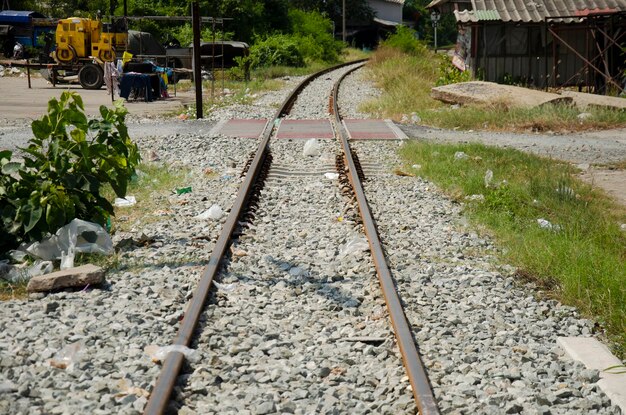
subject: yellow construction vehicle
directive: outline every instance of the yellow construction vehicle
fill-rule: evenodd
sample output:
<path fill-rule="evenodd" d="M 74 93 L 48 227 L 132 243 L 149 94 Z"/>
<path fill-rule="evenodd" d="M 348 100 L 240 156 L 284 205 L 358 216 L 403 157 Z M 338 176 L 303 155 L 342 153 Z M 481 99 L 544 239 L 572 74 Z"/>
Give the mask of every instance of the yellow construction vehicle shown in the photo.
<path fill-rule="evenodd" d="M 104 27 L 101 21 L 87 18 L 72 17 L 59 20 L 56 31 L 56 49 L 51 55 L 56 62 L 63 65 L 72 65 L 77 67 L 79 80 L 82 86 L 87 89 L 98 89 L 102 86 L 104 73 L 101 65 L 105 62 L 110 62 L 115 60 L 117 54 L 125 51 L 128 35 L 126 30 L 116 30 L 112 24 Z"/>

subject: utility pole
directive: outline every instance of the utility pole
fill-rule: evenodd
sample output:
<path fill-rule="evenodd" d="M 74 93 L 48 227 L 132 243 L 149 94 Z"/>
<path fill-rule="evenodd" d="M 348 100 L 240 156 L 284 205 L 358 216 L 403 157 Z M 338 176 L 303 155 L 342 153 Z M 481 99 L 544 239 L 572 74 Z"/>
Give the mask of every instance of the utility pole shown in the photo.
<path fill-rule="evenodd" d="M 342 0 L 342 38 L 343 42 L 346 42 L 346 33 L 347 35 L 346 26 L 346 0 Z"/>
<path fill-rule="evenodd" d="M 192 4 L 192 18 L 193 40 L 193 66 L 196 102 L 196 115 L 197 119 L 203 118 L 202 97 L 202 85 L 200 52 L 200 25 L 199 2 L 195 0 Z"/>

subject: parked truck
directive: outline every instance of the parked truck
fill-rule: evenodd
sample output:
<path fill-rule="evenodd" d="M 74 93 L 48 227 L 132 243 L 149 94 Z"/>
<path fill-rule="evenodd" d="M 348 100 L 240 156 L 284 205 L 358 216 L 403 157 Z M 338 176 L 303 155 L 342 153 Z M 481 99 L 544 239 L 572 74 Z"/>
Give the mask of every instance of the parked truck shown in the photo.
<path fill-rule="evenodd" d="M 70 73 L 77 73 L 79 82 L 84 89 L 99 89 L 104 81 L 103 63 L 114 61 L 118 55 L 125 51 L 128 38 L 127 29 L 120 24 L 104 24 L 99 20 L 74 17 L 59 20 L 55 35 L 55 50 L 51 55 L 59 66 L 52 71 L 63 70 Z"/>

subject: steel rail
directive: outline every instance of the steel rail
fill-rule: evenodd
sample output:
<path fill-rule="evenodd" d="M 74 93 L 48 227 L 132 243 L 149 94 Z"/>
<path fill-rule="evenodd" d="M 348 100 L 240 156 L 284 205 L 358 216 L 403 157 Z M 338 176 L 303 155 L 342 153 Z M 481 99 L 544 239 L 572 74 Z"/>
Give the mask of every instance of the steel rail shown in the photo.
<path fill-rule="evenodd" d="M 300 83 L 285 100 L 281 106 L 276 112 L 272 121 L 267 124 L 254 157 L 227 218 L 199 282 L 193 294 L 192 299 L 181 323 L 174 345 L 189 346 L 208 297 L 213 280 L 219 269 L 219 265 L 229 246 L 231 237 L 243 212 L 244 212 L 252 190 L 266 158 L 268 145 L 275 123 L 279 118 L 288 113 L 296 100 L 299 93 L 314 79 L 326 73 L 344 66 L 355 64 L 364 61 L 359 60 L 330 67 L 309 76 Z M 162 369 L 144 410 L 145 415 L 161 415 L 166 411 L 169 400 L 184 361 L 184 356 L 182 352 L 172 351 L 166 357 L 163 363 Z"/>
<path fill-rule="evenodd" d="M 391 321 L 417 406 L 421 415 L 435 415 L 439 412 L 429 380 L 418 352 L 389 268 L 386 259 L 380 238 L 364 192 L 362 182 L 359 177 L 347 137 L 348 135 L 343 126 L 338 107 L 338 97 L 340 83 L 348 74 L 362 66 L 346 71 L 333 87 L 332 105 L 337 131 L 344 154 L 346 166 L 348 166 L 348 178 L 352 185 L 356 198 L 359 210 L 372 255 Z"/>

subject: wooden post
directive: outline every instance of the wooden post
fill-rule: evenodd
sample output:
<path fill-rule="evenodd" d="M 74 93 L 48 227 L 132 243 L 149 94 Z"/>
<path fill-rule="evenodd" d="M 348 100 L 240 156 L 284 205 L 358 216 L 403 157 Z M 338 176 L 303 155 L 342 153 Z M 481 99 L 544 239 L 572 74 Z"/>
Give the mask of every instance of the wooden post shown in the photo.
<path fill-rule="evenodd" d="M 193 37 L 193 63 L 196 100 L 196 113 L 197 119 L 203 118 L 202 87 L 200 51 L 200 26 L 199 3 L 197 0 L 192 3 L 192 15 Z"/>
<path fill-rule="evenodd" d="M 28 82 L 28 88 L 31 89 L 31 83 L 30 68 L 29 61 L 27 58 L 26 63 L 27 74 Z"/>

